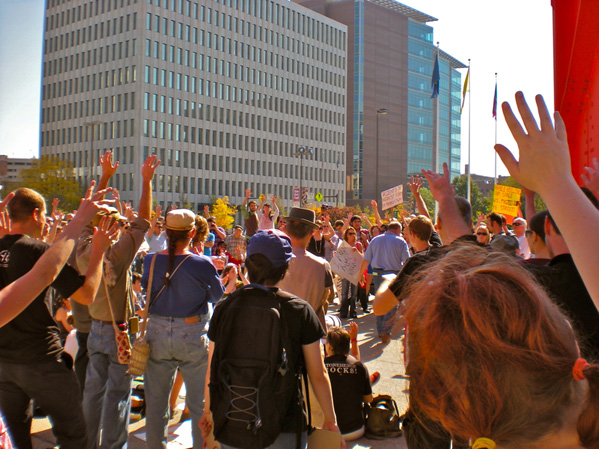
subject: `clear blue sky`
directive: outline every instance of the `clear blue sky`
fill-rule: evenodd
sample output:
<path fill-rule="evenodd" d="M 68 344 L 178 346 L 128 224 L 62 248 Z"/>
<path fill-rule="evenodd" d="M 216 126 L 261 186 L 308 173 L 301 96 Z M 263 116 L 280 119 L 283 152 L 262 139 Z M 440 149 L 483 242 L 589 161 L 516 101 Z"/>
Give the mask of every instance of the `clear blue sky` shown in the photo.
<path fill-rule="evenodd" d="M 551 110 L 553 106 L 552 14 L 551 0 L 503 0 L 499 2 L 472 0 L 406 0 L 402 2 L 439 19 L 431 24 L 434 28 L 434 38 L 443 50 L 465 63 L 472 59 L 472 128 L 471 137 L 472 173 L 494 176 L 494 154 L 495 128 L 491 113 L 496 71 L 499 79 L 499 101 L 512 100 L 515 92 L 522 89 L 529 99 L 539 92 L 545 95 Z M 42 35 L 43 28 L 44 0 L 0 0 L 0 153 L 15 157 L 37 156 L 39 152 L 39 120 Z M 498 124 L 498 141 L 513 149 L 515 145 L 500 113 Z M 467 160 L 468 138 L 468 107 L 465 108 L 462 123 L 462 166 Z M 508 174 L 499 162 L 499 174 Z"/>

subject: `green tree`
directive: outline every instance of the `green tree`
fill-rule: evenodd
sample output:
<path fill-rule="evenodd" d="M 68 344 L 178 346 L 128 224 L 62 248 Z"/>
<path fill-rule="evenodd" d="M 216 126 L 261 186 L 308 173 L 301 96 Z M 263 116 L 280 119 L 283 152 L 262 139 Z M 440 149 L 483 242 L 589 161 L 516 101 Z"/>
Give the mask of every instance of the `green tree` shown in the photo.
<path fill-rule="evenodd" d="M 492 200 L 483 196 L 477 184 L 471 181 L 471 199 L 470 201 L 472 208 L 474 224 L 477 218 L 480 214 L 486 214 L 490 212 Z M 453 179 L 452 183 L 455 187 L 455 192 L 457 196 L 461 196 L 467 199 L 467 175 L 462 175 Z"/>
<path fill-rule="evenodd" d="M 60 209 L 66 212 L 70 212 L 78 208 L 79 204 L 84 192 L 84 190 L 77 181 L 72 163 L 68 160 L 63 160 L 56 156 L 44 156 L 34 161 L 31 167 L 26 169 L 22 170 L 21 175 L 22 181 L 11 183 L 3 188 L 3 197 L 6 193 L 22 187 L 27 187 L 37 191 L 45 198 L 49 206 L 52 199 L 57 197 L 60 201 Z"/>

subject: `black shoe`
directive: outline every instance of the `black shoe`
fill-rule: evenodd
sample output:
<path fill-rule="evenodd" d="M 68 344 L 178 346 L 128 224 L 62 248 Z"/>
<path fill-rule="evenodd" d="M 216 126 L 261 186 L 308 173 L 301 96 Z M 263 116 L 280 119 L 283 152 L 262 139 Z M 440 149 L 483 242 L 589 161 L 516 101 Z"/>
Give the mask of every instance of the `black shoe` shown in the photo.
<path fill-rule="evenodd" d="M 352 318 L 357 319 L 358 317 L 356 312 L 350 314 L 350 318 Z"/>

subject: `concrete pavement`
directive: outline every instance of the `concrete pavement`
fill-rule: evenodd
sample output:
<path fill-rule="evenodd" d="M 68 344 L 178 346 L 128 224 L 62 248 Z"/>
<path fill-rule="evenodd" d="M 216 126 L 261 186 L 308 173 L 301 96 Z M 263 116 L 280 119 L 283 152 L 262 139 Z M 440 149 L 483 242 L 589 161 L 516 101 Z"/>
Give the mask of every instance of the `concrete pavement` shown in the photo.
<path fill-rule="evenodd" d="M 389 345 L 383 345 L 377 337 L 375 318 L 371 312 L 367 315 L 361 315 L 355 320 L 359 326 L 359 335 L 358 340 L 362 359 L 371 374 L 377 370 L 381 375 L 380 381 L 373 387 L 373 394 L 389 394 L 396 400 L 400 413 L 404 412 L 407 407 L 407 396 L 408 380 L 405 376 L 402 347 L 402 341 L 397 338 L 392 339 Z M 33 430 L 33 449 L 46 449 L 54 447 L 55 441 L 51 432 L 48 419 L 34 419 Z M 347 449 L 406 449 L 405 441 L 401 438 L 381 440 L 371 440 L 364 438 L 347 443 Z M 142 449 L 146 447 L 145 442 L 138 436 L 145 431 L 145 418 L 130 425 L 130 433 L 128 445 L 129 449 Z M 187 447 L 175 442 L 169 444 L 169 449 L 183 449 Z M 328 311 L 337 316 L 337 306 L 333 306 Z M 176 422 L 179 417 L 178 413 L 172 423 Z M 184 434 L 189 430 L 183 429 Z M 347 320 L 343 320 L 345 325 Z"/>

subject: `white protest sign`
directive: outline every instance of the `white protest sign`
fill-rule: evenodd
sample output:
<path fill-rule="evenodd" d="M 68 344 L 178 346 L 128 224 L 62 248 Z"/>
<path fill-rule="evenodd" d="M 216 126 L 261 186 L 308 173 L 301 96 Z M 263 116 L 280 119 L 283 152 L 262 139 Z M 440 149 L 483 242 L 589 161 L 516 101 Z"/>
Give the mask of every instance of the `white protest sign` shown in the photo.
<path fill-rule="evenodd" d="M 333 271 L 343 278 L 348 280 L 352 284 L 356 285 L 359 283 L 361 274 L 360 267 L 363 259 L 359 252 L 345 241 L 341 241 L 330 264 Z"/>
<path fill-rule="evenodd" d="M 381 192 L 382 204 L 382 210 L 386 210 L 403 203 L 403 185 L 400 185 Z"/>

